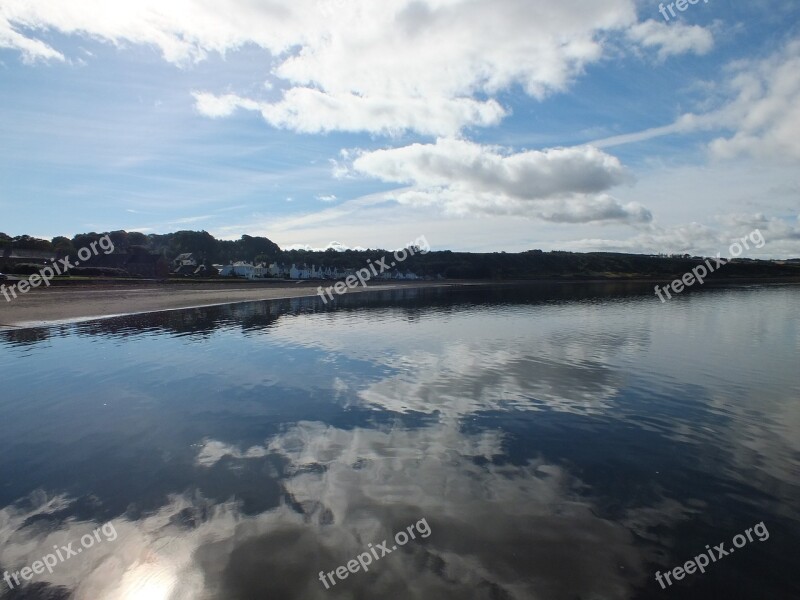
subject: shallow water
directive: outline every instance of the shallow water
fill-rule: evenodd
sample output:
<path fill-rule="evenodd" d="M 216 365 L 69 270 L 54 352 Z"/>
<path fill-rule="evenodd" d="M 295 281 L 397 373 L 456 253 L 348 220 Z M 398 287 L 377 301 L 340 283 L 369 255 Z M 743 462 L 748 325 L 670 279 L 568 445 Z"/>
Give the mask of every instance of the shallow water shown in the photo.
<path fill-rule="evenodd" d="M 649 286 L 588 284 L 383 292 L 342 298 L 334 309 L 313 298 L 168 312 L 0 334 L 0 571 L 16 572 L 73 541 L 77 553 L 32 576 L 18 596 L 0 581 L 9 598 L 141 599 L 488 598 L 596 599 L 651 598 L 799 598 L 796 559 L 800 537 L 800 286 L 734 286 L 703 290 L 661 305 Z M 655 577 L 722 543 L 732 553 L 662 589 Z"/>

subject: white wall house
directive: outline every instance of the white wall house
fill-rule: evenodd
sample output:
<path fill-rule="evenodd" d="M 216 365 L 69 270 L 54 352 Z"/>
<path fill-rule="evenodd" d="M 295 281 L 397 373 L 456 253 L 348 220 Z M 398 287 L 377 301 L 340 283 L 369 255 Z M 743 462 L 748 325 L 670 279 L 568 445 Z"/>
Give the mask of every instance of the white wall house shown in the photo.
<path fill-rule="evenodd" d="M 286 278 L 294 280 L 323 279 L 340 280 L 356 273 L 355 269 L 340 270 L 333 267 L 323 267 L 292 264 L 289 268 L 284 264 L 275 262 L 269 265 L 262 264 L 258 265 L 242 262 L 238 262 L 218 268 L 222 277 L 233 275 L 250 279 L 275 278 Z M 418 280 L 423 278 L 410 271 L 403 272 L 391 270 L 372 277 L 373 279 L 384 280 Z"/>
<path fill-rule="evenodd" d="M 269 276 L 278 278 L 280 277 L 289 278 L 289 269 L 285 265 L 275 262 L 268 266 Z"/>
<path fill-rule="evenodd" d="M 290 279 L 309 279 L 311 276 L 311 271 L 306 265 L 302 265 L 299 267 L 293 264 L 290 269 Z"/>
<path fill-rule="evenodd" d="M 220 276 L 234 276 L 243 277 L 248 279 L 252 279 L 256 278 L 256 273 L 260 273 L 263 277 L 264 267 L 255 267 L 254 265 L 240 261 L 232 264 L 224 266 L 220 272 Z"/>

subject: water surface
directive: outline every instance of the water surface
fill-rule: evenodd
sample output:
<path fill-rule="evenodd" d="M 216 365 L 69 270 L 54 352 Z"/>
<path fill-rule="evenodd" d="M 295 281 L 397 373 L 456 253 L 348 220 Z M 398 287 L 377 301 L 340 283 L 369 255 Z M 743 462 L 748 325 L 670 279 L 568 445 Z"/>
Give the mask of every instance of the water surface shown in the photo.
<path fill-rule="evenodd" d="M 329 308 L 311 298 L 169 312 L 2 333 L 0 339 L 0 571 L 18 571 L 110 521 L 116 532 L 11 592 L 2 580 L 0 590 L 7 598 L 144 599 L 483 598 L 487 599 L 800 598 L 796 568 L 800 529 L 800 286 L 731 286 L 684 295 L 662 306 L 647 285 L 588 285 L 403 290 L 345 297 Z M 762 522 L 769 539 L 757 538 L 706 568 L 663 589 L 654 577 L 688 560 Z M 384 541 L 391 552 L 340 581 L 334 571 Z M 392 551 L 395 533 L 417 525 L 416 538 Z"/>

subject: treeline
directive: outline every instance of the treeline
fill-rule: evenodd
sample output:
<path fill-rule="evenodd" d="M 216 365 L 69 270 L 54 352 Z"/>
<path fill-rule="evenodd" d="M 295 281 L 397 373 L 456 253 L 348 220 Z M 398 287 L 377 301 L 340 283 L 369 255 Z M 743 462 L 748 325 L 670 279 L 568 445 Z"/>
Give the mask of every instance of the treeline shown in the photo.
<path fill-rule="evenodd" d="M 392 269 L 424 276 L 454 279 L 515 280 L 547 279 L 612 279 L 643 278 L 662 279 L 679 277 L 701 263 L 701 259 L 685 256 L 657 256 L 601 252 L 589 253 L 532 250 L 520 253 L 473 253 L 442 251 L 425 253 L 416 252 Z M 61 237 L 45 240 L 25 236 L 11 237 L 0 232 L 0 247 L 43 251 L 49 251 L 61 256 L 72 255 L 105 235 L 110 237 L 115 247 L 114 253 L 158 255 L 169 263 L 181 254 L 190 253 L 200 262 L 208 264 L 228 264 L 238 261 L 268 264 L 272 262 L 323 267 L 335 267 L 341 270 L 364 268 L 370 261 L 376 263 L 386 256 L 388 265 L 394 260 L 389 250 L 343 251 L 329 250 L 322 252 L 299 250 L 284 251 L 268 238 L 245 236 L 236 241 L 218 240 L 207 232 L 183 231 L 160 235 L 135 232 L 114 231 L 106 233 L 82 233 L 71 238 Z M 769 261 L 739 260 L 728 264 L 710 278 L 800 277 L 800 262 L 785 263 Z"/>
<path fill-rule="evenodd" d="M 531 250 L 520 253 L 470 253 L 446 251 L 433 252 L 411 256 L 396 268 L 404 271 L 409 270 L 419 275 L 436 276 L 440 274 L 449 279 L 520 280 L 657 279 L 675 279 L 702 263 L 703 259 L 684 256 L 657 256 L 601 252 L 589 253 L 576 253 L 560 251 L 544 252 L 540 250 Z M 786 264 L 770 261 L 743 260 L 729 263 L 708 278 L 771 278 L 800 277 L 800 262 Z M 339 258 L 345 268 L 358 268 L 364 265 L 365 257 L 374 260 L 389 253 L 382 251 L 367 252 L 337 253 L 344 255 Z M 327 253 L 297 253 L 308 263 L 319 263 L 318 256 Z"/>
<path fill-rule="evenodd" d="M 106 235 L 112 240 L 116 253 L 151 253 L 160 255 L 169 261 L 184 253 L 192 253 L 201 260 L 210 263 L 228 263 L 240 260 L 254 260 L 257 255 L 267 260 L 277 258 L 281 252 L 279 246 L 266 238 L 244 235 L 237 241 L 218 240 L 205 231 L 182 231 L 161 235 L 119 230 L 102 233 L 82 233 L 70 238 L 59 236 L 48 240 L 35 238 L 27 235 L 12 237 L 0 232 L 0 247 L 8 247 L 18 250 L 48 251 L 61 256 L 74 255 L 82 248 L 89 247 L 91 243 Z"/>

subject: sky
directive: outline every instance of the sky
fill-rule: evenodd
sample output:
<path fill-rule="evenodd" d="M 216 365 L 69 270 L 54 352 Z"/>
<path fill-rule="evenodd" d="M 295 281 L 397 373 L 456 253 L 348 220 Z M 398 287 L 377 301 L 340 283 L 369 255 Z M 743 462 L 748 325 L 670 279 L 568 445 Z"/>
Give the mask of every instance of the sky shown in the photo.
<path fill-rule="evenodd" d="M 512 252 L 532 249 L 725 255 L 731 243 L 759 229 L 767 243 L 744 254 L 761 258 L 800 257 L 800 6 L 796 0 L 684 0 L 676 3 L 624 0 L 251 0 L 0 0 L 0 232 L 45 237 L 121 229 L 151 233 L 204 229 L 219 238 L 236 239 L 244 234 L 266 236 L 284 248 L 397 248 L 424 235 L 433 250 Z"/>

